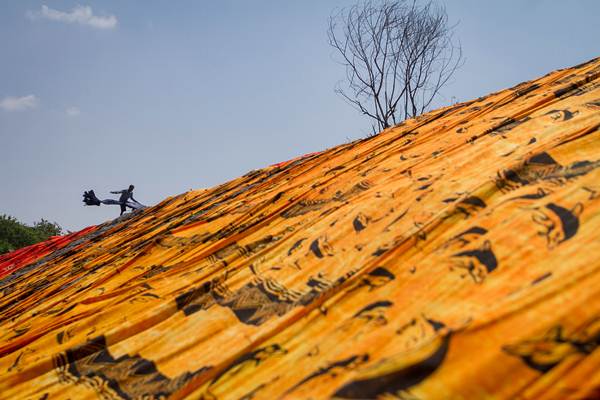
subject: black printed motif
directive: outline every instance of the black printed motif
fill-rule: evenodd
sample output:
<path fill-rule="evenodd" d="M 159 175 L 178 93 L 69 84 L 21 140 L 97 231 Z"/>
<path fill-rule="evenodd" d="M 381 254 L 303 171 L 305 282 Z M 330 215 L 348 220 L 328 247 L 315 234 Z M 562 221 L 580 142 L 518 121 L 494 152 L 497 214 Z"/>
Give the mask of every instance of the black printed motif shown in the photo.
<path fill-rule="evenodd" d="M 321 199 L 313 199 L 301 200 L 282 212 L 281 215 L 284 218 L 291 218 L 304 215 L 316 211 L 320 210 L 327 205 L 336 202 L 345 202 L 347 201 L 356 195 L 369 189 L 372 185 L 369 181 L 363 180 L 354 185 L 349 189 L 345 191 L 337 191 L 331 198 Z M 335 207 L 324 213 L 327 214 L 338 208 Z"/>
<path fill-rule="evenodd" d="M 464 215 L 465 218 L 468 218 L 475 214 L 480 210 L 486 207 L 486 203 L 478 197 L 474 196 L 470 196 L 457 203 L 456 207 L 456 211 Z"/>
<path fill-rule="evenodd" d="M 327 171 L 326 171 L 324 175 L 327 176 L 329 174 L 333 173 L 333 172 L 345 169 L 345 167 L 343 166 L 337 166 L 333 168 L 332 168 Z"/>
<path fill-rule="evenodd" d="M 259 326 L 274 316 L 282 316 L 294 308 L 308 305 L 316 299 L 323 293 L 344 282 L 355 274 L 354 270 L 333 281 L 329 281 L 319 275 L 311 276 L 305 284 L 305 289 L 301 291 L 289 289 L 275 280 L 270 278 L 257 276 L 254 281 L 245 285 L 239 289 L 234 291 L 229 290 L 226 284 L 217 280 L 210 282 L 179 295 L 176 299 L 177 308 L 183 311 L 185 315 L 190 315 L 200 311 L 208 309 L 216 305 L 229 308 L 241 323 Z"/>
<path fill-rule="evenodd" d="M 390 248 L 384 247 L 379 247 L 379 248 L 375 250 L 372 254 L 372 256 L 374 256 L 378 257 L 386 253 L 389 249 Z"/>
<path fill-rule="evenodd" d="M 67 341 L 73 337 L 74 335 L 71 329 L 66 329 L 62 331 L 61 331 L 56 335 L 56 339 L 59 344 L 61 344 Z"/>
<path fill-rule="evenodd" d="M 237 375 L 245 370 L 257 367 L 266 360 L 275 357 L 287 354 L 287 350 L 283 349 L 279 344 L 273 344 L 252 351 L 242 355 L 234 361 L 212 379 L 208 388 L 205 394 L 205 396 L 215 400 L 217 398 L 211 392 L 211 388 L 219 383 L 219 381 L 229 379 Z"/>
<path fill-rule="evenodd" d="M 192 372 L 186 372 L 174 378 L 169 378 L 158 371 L 154 363 L 138 355 L 124 355 L 115 359 L 109 352 L 104 336 L 99 336 L 84 344 L 68 350 L 55 357 L 54 363 L 61 381 L 67 383 L 84 384 L 95 389 L 102 398 L 113 399 L 160 399 L 168 397 L 174 393 L 192 378 L 210 369 L 210 367 L 204 367 Z"/>
<path fill-rule="evenodd" d="M 552 249 L 567 240 L 571 238 L 577 233 L 580 224 L 579 217 L 583 210 L 583 205 L 578 203 L 570 209 L 567 209 L 554 203 L 548 203 L 545 207 L 537 210 L 534 214 L 532 218 L 535 223 L 541 226 L 542 229 L 538 235 L 545 236 L 548 248 Z"/>
<path fill-rule="evenodd" d="M 360 232 L 366 228 L 370 220 L 370 218 L 364 214 L 363 213 L 359 213 L 355 218 L 353 221 L 353 227 L 356 232 Z"/>
<path fill-rule="evenodd" d="M 372 271 L 367 274 L 361 280 L 356 287 L 356 289 L 366 286 L 370 289 L 367 290 L 372 291 L 382 286 L 395 279 L 395 275 L 387 269 L 383 267 L 377 267 Z"/>
<path fill-rule="evenodd" d="M 482 283 L 487 275 L 497 269 L 498 263 L 494 253 L 492 250 L 490 241 L 486 240 L 481 247 L 473 250 L 462 251 L 451 256 L 452 264 L 451 270 L 457 268 L 466 271 L 476 283 Z"/>
<path fill-rule="evenodd" d="M 597 100 L 593 101 L 592 101 L 585 104 L 585 106 L 591 109 L 596 110 L 600 110 L 600 99 Z"/>
<path fill-rule="evenodd" d="M 567 335 L 564 334 L 562 326 L 558 325 L 547 331 L 544 335 L 519 342 L 515 344 L 503 346 L 503 350 L 507 353 L 521 358 L 525 364 L 531 368 L 544 373 L 549 371 L 569 356 L 577 353 L 584 354 L 591 354 L 600 344 L 600 318 L 596 318 L 584 326 L 580 331 Z"/>
<path fill-rule="evenodd" d="M 489 131 L 490 136 L 502 135 L 505 133 L 530 120 L 531 118 L 527 116 L 521 119 L 517 120 L 510 118 L 508 118 L 501 123 L 501 124 Z"/>
<path fill-rule="evenodd" d="M 445 326 L 442 322 L 431 319 L 423 315 L 420 315 L 399 326 L 395 332 L 396 336 L 393 340 L 398 341 L 399 347 L 408 350 L 416 348 L 431 340 L 442 331 Z"/>
<path fill-rule="evenodd" d="M 398 222 L 407 214 L 408 210 L 409 209 L 406 209 L 396 217 L 384 228 L 384 232 L 388 232 L 390 231 L 392 226 Z"/>
<path fill-rule="evenodd" d="M 521 97 L 531 92 L 540 88 L 540 84 L 531 84 L 527 83 L 525 84 L 519 85 L 519 86 L 515 88 L 515 94 L 517 97 Z M 526 85 L 525 87 L 520 87 L 523 86 Z"/>
<path fill-rule="evenodd" d="M 210 293 L 212 285 L 212 282 L 207 282 L 201 286 L 188 291 L 176 297 L 176 301 L 177 309 L 182 310 L 185 315 L 191 315 L 201 310 L 205 310 L 211 307 L 216 302 Z"/>
<path fill-rule="evenodd" d="M 364 354 L 362 355 L 356 355 L 348 357 L 348 358 L 333 362 L 324 367 L 320 368 L 316 371 L 306 377 L 286 391 L 285 395 L 293 392 L 303 385 L 314 379 L 325 376 L 336 377 L 338 373 L 355 369 L 369 360 L 369 354 Z"/>
<path fill-rule="evenodd" d="M 586 86 L 587 81 L 581 81 L 579 82 L 574 82 L 568 85 L 566 85 L 562 88 L 555 91 L 554 90 L 554 94 L 556 98 L 564 98 L 570 96 L 579 96 L 592 90 L 596 87 L 592 84 Z"/>
<path fill-rule="evenodd" d="M 208 257 L 210 262 L 213 263 L 220 261 L 226 266 L 228 265 L 226 259 L 241 253 L 242 249 L 238 244 L 234 242 L 216 251 Z"/>
<path fill-rule="evenodd" d="M 588 200 L 593 200 L 597 198 L 600 192 L 600 188 L 591 186 L 590 187 L 586 186 L 583 186 L 580 188 L 588 194 Z"/>
<path fill-rule="evenodd" d="M 267 385 L 266 383 L 262 383 L 256 387 L 239 398 L 239 400 L 253 400 L 258 392 L 266 387 Z M 278 380 L 281 376 L 277 376 L 270 381 L 272 382 Z"/>
<path fill-rule="evenodd" d="M 152 265 L 149 270 L 144 273 L 139 279 L 143 280 L 147 280 L 155 276 L 163 273 L 169 270 L 170 268 L 171 267 L 166 267 L 159 265 Z"/>
<path fill-rule="evenodd" d="M 260 239 L 243 246 L 243 254 L 246 256 L 253 254 L 255 254 L 260 251 L 265 249 L 270 245 L 276 242 L 282 238 L 282 235 L 275 236 L 273 235 L 267 235 Z"/>
<path fill-rule="evenodd" d="M 508 201 L 523 200 L 537 200 L 545 197 L 549 195 L 550 193 L 549 191 L 542 188 L 537 188 L 539 189 L 535 192 L 513 197 L 507 200 Z"/>
<path fill-rule="evenodd" d="M 212 264 L 220 263 L 225 267 L 227 266 L 236 259 L 240 257 L 249 257 L 265 249 L 285 236 L 282 233 L 277 235 L 266 235 L 265 237 L 241 246 L 236 242 L 230 243 L 214 252 L 208 256 L 208 261 Z"/>
<path fill-rule="evenodd" d="M 330 200 L 302 200 L 280 214 L 284 218 L 291 218 L 299 216 L 315 211 L 319 210 L 330 202 Z"/>
<path fill-rule="evenodd" d="M 301 247 L 302 243 L 308 238 L 302 238 L 298 240 L 297 240 L 288 251 L 287 255 L 290 256 Z"/>
<path fill-rule="evenodd" d="M 440 367 L 444 360 L 448 351 L 451 334 L 449 333 L 433 342 L 437 345 L 432 347 L 432 352 L 416 363 L 408 366 L 403 366 L 398 369 L 386 368 L 389 372 L 381 375 L 365 377 L 356 379 L 344 385 L 333 394 L 334 398 L 355 399 L 375 399 L 385 395 L 392 396 L 397 395 L 401 395 L 407 391 L 412 387 L 422 382 Z M 440 322 L 431 320 L 426 320 L 438 331 L 444 328 L 444 324 Z"/>
<path fill-rule="evenodd" d="M 385 316 L 385 310 L 393 305 L 393 303 L 384 299 L 383 301 L 378 301 L 371 303 L 364 307 L 355 314 L 354 314 L 352 318 L 364 319 L 368 322 L 374 321 L 378 325 L 386 325 L 388 321 Z"/>
<path fill-rule="evenodd" d="M 373 185 L 369 180 L 363 180 L 352 186 L 349 190 L 343 191 L 338 191 L 333 198 L 333 200 L 338 201 L 346 201 L 360 193 L 361 193 L 371 188 Z"/>
<path fill-rule="evenodd" d="M 600 161 L 589 161 L 585 160 L 575 162 L 567 166 L 563 166 L 557 163 L 548 153 L 544 152 L 532 157 L 516 168 L 498 171 L 495 183 L 499 190 L 503 192 L 508 192 L 527 185 L 532 185 L 540 182 L 544 182 L 556 186 L 562 186 L 568 182 L 586 174 L 600 166 Z"/>
<path fill-rule="evenodd" d="M 548 272 L 534 279 L 531 283 L 532 285 L 536 285 L 552 277 L 552 272 Z"/>
<path fill-rule="evenodd" d="M 478 226 L 474 226 L 458 234 L 450 239 L 441 246 L 442 249 L 453 248 L 462 248 L 486 234 L 487 234 L 488 230 L 482 227 Z"/>
<path fill-rule="evenodd" d="M 7 370 L 7 372 L 11 372 L 15 371 L 20 372 L 29 364 L 24 360 L 26 359 L 28 355 L 35 353 L 35 350 L 33 350 L 29 348 L 25 348 L 24 350 L 20 352 L 13 363 Z"/>
<path fill-rule="evenodd" d="M 320 236 L 319 238 L 314 240 L 310 245 L 310 249 L 318 258 L 322 258 L 326 256 L 334 256 L 333 247 L 329 244 L 327 236 Z"/>
<path fill-rule="evenodd" d="M 179 237 L 171 235 L 164 235 L 156 239 L 155 243 L 159 246 L 166 248 L 179 247 L 184 247 L 196 245 L 205 243 L 212 238 L 212 234 L 208 233 L 205 233 L 200 235 L 197 234 L 190 237 Z"/>
<path fill-rule="evenodd" d="M 549 116 L 553 121 L 558 122 L 568 121 L 569 120 L 579 113 L 579 111 L 572 112 L 568 110 L 564 109 L 566 110 L 552 110 L 546 113 L 545 115 Z"/>

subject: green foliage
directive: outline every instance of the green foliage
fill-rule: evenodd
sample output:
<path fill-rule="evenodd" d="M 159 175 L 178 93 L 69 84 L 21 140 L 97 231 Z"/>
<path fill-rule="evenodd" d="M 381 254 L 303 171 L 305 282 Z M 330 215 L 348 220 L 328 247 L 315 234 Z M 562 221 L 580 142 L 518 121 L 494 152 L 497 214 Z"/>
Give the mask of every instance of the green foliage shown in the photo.
<path fill-rule="evenodd" d="M 34 223 L 34 229 L 41 234 L 46 236 L 48 238 L 52 236 L 56 236 L 62 234 L 62 228 L 55 222 L 50 222 L 42 218 L 40 221 Z"/>
<path fill-rule="evenodd" d="M 25 225 L 13 217 L 5 215 L 0 215 L 0 254 L 2 254 L 27 246 L 46 240 L 52 236 L 58 235 L 62 234 L 62 229 L 56 222 L 52 223 L 44 219 L 37 222 L 32 226 Z"/>

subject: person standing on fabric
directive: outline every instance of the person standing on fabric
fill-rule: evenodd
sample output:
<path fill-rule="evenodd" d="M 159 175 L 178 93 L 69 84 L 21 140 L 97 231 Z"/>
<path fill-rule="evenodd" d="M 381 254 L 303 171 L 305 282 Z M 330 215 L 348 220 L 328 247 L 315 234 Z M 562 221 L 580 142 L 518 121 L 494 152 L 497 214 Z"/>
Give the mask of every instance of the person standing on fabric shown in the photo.
<path fill-rule="evenodd" d="M 129 185 L 129 188 L 124 190 L 118 191 L 112 191 L 109 193 L 115 194 L 119 194 L 121 195 L 119 199 L 119 200 L 121 211 L 120 215 L 122 215 L 126 210 L 126 204 L 129 199 L 130 199 L 135 202 L 137 202 L 138 201 L 133 198 L 133 195 L 134 185 Z"/>

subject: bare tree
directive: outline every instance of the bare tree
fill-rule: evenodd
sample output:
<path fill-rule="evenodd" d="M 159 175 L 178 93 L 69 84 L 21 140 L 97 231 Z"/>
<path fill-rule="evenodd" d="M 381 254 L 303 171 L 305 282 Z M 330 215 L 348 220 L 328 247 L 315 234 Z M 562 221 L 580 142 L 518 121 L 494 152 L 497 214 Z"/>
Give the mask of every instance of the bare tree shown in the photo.
<path fill-rule="evenodd" d="M 444 8 L 431 2 L 421 5 L 414 1 L 384 1 L 365 1 L 341 10 L 330 18 L 328 31 L 329 43 L 341 54 L 341 62 L 346 68 L 346 81 L 339 82 L 335 90 L 362 113 L 375 120 L 373 127 L 374 134 L 403 120 L 420 115 L 427 109 L 456 70 L 463 64 L 461 45 L 453 41 L 453 26 L 449 26 L 447 14 Z"/>

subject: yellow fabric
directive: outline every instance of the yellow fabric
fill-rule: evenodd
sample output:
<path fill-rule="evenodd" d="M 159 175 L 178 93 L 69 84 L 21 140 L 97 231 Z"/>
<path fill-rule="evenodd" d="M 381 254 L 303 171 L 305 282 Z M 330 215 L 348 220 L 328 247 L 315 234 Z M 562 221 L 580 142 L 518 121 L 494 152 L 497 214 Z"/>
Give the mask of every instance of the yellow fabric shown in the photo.
<path fill-rule="evenodd" d="M 19 276 L 1 280 L 0 397 L 61 399 L 98 398 L 310 399 L 333 398 L 471 399 L 569 399 L 600 398 L 600 58 L 476 100 L 437 110 L 371 137 L 250 173 L 212 189 L 187 192 L 124 219 L 106 224 L 84 238 L 75 250 L 65 250 Z"/>

